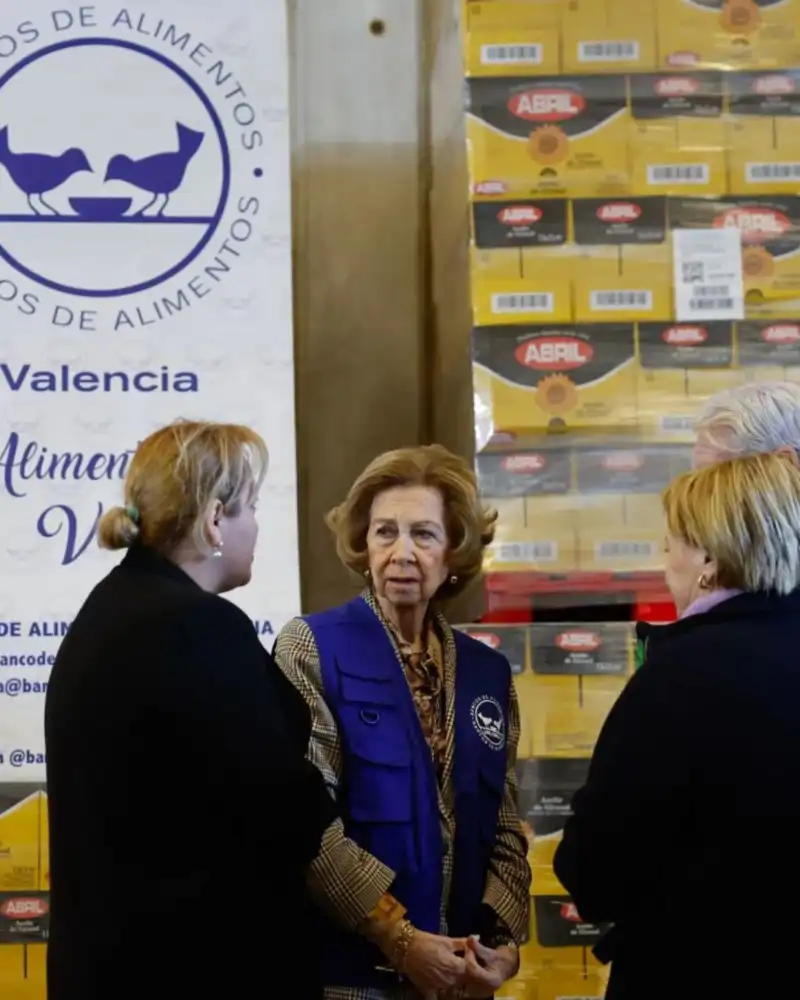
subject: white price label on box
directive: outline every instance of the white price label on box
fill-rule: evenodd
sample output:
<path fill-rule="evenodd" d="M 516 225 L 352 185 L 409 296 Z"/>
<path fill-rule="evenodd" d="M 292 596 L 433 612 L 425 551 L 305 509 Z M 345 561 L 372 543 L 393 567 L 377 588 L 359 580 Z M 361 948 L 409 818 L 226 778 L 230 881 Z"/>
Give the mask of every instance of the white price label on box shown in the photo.
<path fill-rule="evenodd" d="M 714 229 L 680 229 L 672 231 L 675 296 L 675 317 L 680 322 L 744 319 L 744 291 L 740 232 L 738 228 Z"/>

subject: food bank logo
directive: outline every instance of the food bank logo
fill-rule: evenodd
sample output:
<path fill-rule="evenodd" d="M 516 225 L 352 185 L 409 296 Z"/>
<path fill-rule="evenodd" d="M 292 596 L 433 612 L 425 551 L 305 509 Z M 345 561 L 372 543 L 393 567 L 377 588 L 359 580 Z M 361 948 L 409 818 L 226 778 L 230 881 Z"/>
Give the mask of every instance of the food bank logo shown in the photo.
<path fill-rule="evenodd" d="M 61 311 L 45 291 L 102 302 L 152 291 L 179 276 L 184 287 L 161 288 L 164 299 L 147 303 L 156 320 L 166 318 L 204 297 L 234 269 L 254 231 L 253 221 L 259 210 L 265 140 L 254 104 L 230 64 L 189 31 L 162 18 L 143 25 L 144 14 L 115 9 L 104 23 L 97 8 L 80 8 L 94 12 L 91 30 L 82 30 L 76 15 L 57 10 L 20 26 L 21 37 L 8 69 L 0 75 L 0 257 L 16 274 L 7 273 L 5 286 L 26 278 L 14 299 L 8 287 L 0 288 L 0 301 L 16 301 L 20 311 L 32 315 L 46 304 L 56 326 L 75 304 L 62 300 Z M 145 324 L 123 318 L 112 323 L 114 329 Z"/>

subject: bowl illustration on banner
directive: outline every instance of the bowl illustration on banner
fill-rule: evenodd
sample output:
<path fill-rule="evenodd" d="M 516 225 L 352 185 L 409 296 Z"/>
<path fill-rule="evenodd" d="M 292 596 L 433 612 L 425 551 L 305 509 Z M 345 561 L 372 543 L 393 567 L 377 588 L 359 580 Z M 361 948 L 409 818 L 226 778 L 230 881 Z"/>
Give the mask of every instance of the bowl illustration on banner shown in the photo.
<path fill-rule="evenodd" d="M 107 197 L 70 197 L 69 203 L 74 212 L 82 219 L 90 221 L 104 221 L 117 220 L 125 216 L 133 203 L 133 198 Z"/>
<path fill-rule="evenodd" d="M 72 296 L 103 298 L 130 295 L 154 288 L 191 265 L 215 236 L 228 202 L 231 178 L 230 151 L 220 117 L 207 93 L 175 58 L 125 39 L 93 37 L 64 40 L 27 55 L 0 75 L 0 259 L 38 285 Z M 170 315 L 192 305 L 183 291 L 162 305 Z"/>

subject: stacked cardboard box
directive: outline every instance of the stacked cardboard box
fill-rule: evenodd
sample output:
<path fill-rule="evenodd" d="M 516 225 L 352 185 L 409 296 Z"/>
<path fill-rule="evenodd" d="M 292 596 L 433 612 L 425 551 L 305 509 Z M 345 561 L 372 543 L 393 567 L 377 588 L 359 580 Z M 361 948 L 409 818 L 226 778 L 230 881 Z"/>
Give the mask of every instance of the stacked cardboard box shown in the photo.
<path fill-rule="evenodd" d="M 521 974 L 502 994 L 524 1000 L 603 996 L 608 972 L 594 958 L 590 951 L 604 929 L 584 922 L 553 874 L 553 857 L 571 808 L 572 795 L 585 781 L 592 750 L 603 722 L 633 670 L 633 627 L 623 623 L 522 625 L 461 626 L 468 634 L 505 654 L 511 664 L 520 708 L 521 732 L 518 753 L 518 804 L 530 845 L 529 860 L 533 871 L 530 938 L 521 951 Z"/>
<path fill-rule="evenodd" d="M 471 204 L 472 357 L 478 450 L 545 453 L 554 435 L 607 448 L 612 465 L 627 446 L 691 445 L 693 416 L 704 399 L 725 388 L 772 376 L 800 381 L 800 69 L 800 0 L 462 0 L 462 37 L 466 98 L 465 128 Z M 638 498 L 622 510 L 590 494 L 614 491 L 601 485 L 589 489 L 552 482 L 515 504 L 504 489 L 486 495 L 502 508 L 498 543 L 488 557 L 487 570 L 559 572 L 658 570 L 660 563 L 658 493 L 677 469 L 665 461 L 657 473 L 647 461 L 641 474 L 649 483 L 630 486 Z M 734 229 L 740 234 L 745 320 L 730 320 L 731 290 L 697 279 L 691 300 L 702 320 L 677 320 L 674 287 L 676 230 Z M 559 449 L 547 451 L 549 466 L 559 469 Z"/>
<path fill-rule="evenodd" d="M 800 380 L 800 69 L 800 0 L 461 0 L 465 104 L 463 138 L 469 178 L 472 350 L 477 470 L 482 496 L 498 513 L 497 534 L 485 557 L 491 587 L 502 580 L 505 611 L 516 594 L 526 614 L 543 586 L 596 591 L 587 581 L 653 579 L 663 568 L 663 519 L 659 495 L 673 477 L 691 466 L 694 417 L 703 401 L 718 391 L 760 379 Z M 632 669 L 632 627 L 605 623 L 472 627 L 471 632 L 506 652 L 514 668 L 522 725 L 519 755 L 519 806 L 530 837 L 533 887 L 531 940 L 523 950 L 521 975 L 503 993 L 524 1000 L 602 997 L 607 977 L 590 952 L 603 930 L 584 923 L 552 873 L 553 855 L 603 722 Z M 735 230 L 741 250 L 742 286 L 734 289 L 691 272 L 691 321 L 677 308 L 675 281 L 688 281 L 675 257 L 685 230 Z M 733 292 L 744 297 L 743 315 L 733 310 Z"/>
<path fill-rule="evenodd" d="M 0 996 L 5 1000 L 41 1000 L 45 995 L 46 944 L 49 928 L 49 858 L 47 828 L 47 796 L 38 786 L 3 785 L 0 789 Z"/>

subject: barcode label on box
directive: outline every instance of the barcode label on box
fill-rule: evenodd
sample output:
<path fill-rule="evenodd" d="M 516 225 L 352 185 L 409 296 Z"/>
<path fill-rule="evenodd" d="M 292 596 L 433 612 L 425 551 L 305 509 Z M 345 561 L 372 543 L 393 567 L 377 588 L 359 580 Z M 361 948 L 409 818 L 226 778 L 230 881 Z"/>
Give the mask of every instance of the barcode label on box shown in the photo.
<path fill-rule="evenodd" d="M 541 541 L 533 541 L 531 542 L 505 543 L 495 543 L 492 547 L 492 553 L 496 561 L 500 563 L 529 563 L 552 562 L 558 559 L 558 546 L 555 542 Z"/>
<path fill-rule="evenodd" d="M 662 415 L 660 422 L 660 427 L 663 432 L 675 432 L 693 429 L 695 422 L 695 417 L 690 414 L 680 415 L 673 414 L 671 415 Z"/>
<path fill-rule="evenodd" d="M 656 555 L 659 546 L 654 542 L 630 541 L 607 541 L 596 544 L 595 555 L 598 559 L 636 558 L 646 558 Z"/>
<path fill-rule="evenodd" d="M 554 309 L 554 297 L 552 293 L 517 293 L 515 294 L 493 294 L 491 301 L 491 309 L 494 314 L 532 312 L 541 313 L 552 313 Z"/>
<path fill-rule="evenodd" d="M 739 320 L 744 318 L 744 291 L 740 235 L 735 228 L 722 228 L 713 230 L 700 230 L 680 229 L 673 231 L 675 302 L 675 318 L 680 322 Z"/>
<path fill-rule="evenodd" d="M 597 41 L 579 43 L 578 50 L 578 57 L 580 62 L 636 61 L 640 59 L 640 47 L 637 41 Z"/>
<path fill-rule="evenodd" d="M 651 311 L 653 307 L 653 300 L 652 293 L 648 290 L 621 290 L 619 291 L 596 291 L 591 293 L 590 300 L 591 309 L 595 311 L 629 310 L 646 311 Z"/>
<path fill-rule="evenodd" d="M 507 65 L 522 64 L 541 65 L 543 58 L 543 47 L 539 44 L 493 44 L 481 46 L 481 63 L 485 65 Z"/>
<path fill-rule="evenodd" d="M 800 181 L 800 162 L 794 163 L 747 163 L 746 168 L 746 177 L 748 182 L 753 183 L 762 182 L 794 180 Z"/>
<path fill-rule="evenodd" d="M 706 184 L 709 180 L 709 167 L 705 164 L 685 164 L 681 165 L 649 165 L 647 169 L 647 182 L 652 185 L 667 184 L 678 182 L 684 184 Z"/>
<path fill-rule="evenodd" d="M 711 312 L 716 313 L 732 309 L 734 305 L 734 299 L 731 295 L 726 297 L 710 298 L 693 298 L 689 300 L 689 307 L 695 314 Z"/>
<path fill-rule="evenodd" d="M 692 288 L 692 293 L 695 297 L 700 298 L 728 297 L 730 293 L 729 285 L 723 285 L 707 286 L 699 285 Z"/>

